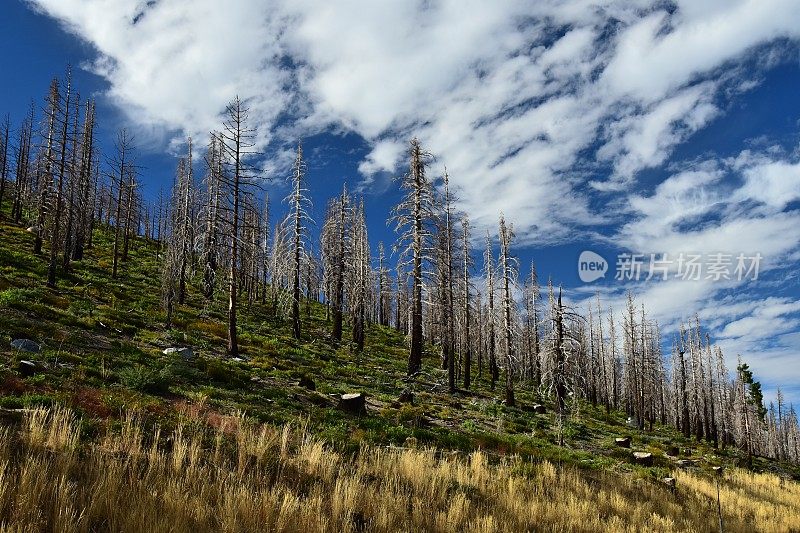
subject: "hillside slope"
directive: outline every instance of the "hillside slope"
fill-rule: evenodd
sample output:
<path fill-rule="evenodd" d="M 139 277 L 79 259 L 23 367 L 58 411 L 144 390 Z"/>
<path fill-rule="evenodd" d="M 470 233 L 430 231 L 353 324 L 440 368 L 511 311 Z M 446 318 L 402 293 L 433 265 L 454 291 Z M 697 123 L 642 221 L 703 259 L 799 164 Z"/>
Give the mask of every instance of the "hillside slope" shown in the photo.
<path fill-rule="evenodd" d="M 459 498 L 477 502 L 482 491 L 532 481 L 519 505 L 533 498 L 559 499 L 560 490 L 592 508 L 593 488 L 619 500 L 617 511 L 604 510 L 606 525 L 632 526 L 654 513 L 666 521 L 650 523 L 655 529 L 705 530 L 716 525 L 716 494 L 708 493 L 712 466 L 733 467 L 743 460 L 737 449 L 714 450 L 659 425 L 643 433 L 625 425 L 625 415 L 582 403 L 561 429 L 547 400 L 522 387 L 517 393 L 518 407 L 503 406 L 500 391 L 490 390 L 486 371 L 471 390 L 447 395 L 446 378 L 434 353 L 425 358 L 422 375 L 411 383 L 406 380 L 406 339 L 390 328 L 369 326 L 364 352 L 358 353 L 346 341 L 338 346 L 330 340 L 323 305 L 305 303 L 302 341 L 293 340 L 289 325 L 273 318 L 269 307 L 257 302 L 241 306 L 239 343 L 242 357 L 233 361 L 225 355 L 225 302 L 221 298 L 207 309 L 195 290 L 177 311 L 172 329 L 165 329 L 159 298 L 160 284 L 156 245 L 137 238 L 117 281 L 110 278 L 109 237 L 98 229 L 93 250 L 51 289 L 44 287 L 45 262 L 32 254 L 32 235 L 0 219 L 0 404 L 13 422 L 24 411 L 26 423 L 6 431 L 25 442 L 32 457 L 48 446 L 31 438 L 30 408 L 66 405 L 81 418 L 79 441 L 66 448 L 82 447 L 88 455 L 100 454 L 101 444 L 126 427 L 120 421 L 133 412 L 147 438 L 158 424 L 167 450 L 174 454 L 174 440 L 164 437 L 185 425 L 190 412 L 196 424 L 197 450 L 213 450 L 211 434 L 224 430 L 224 421 L 242 414 L 271 428 L 291 423 L 303 425 L 310 436 L 300 436 L 292 468 L 304 471 L 296 463 L 307 459 L 302 443 L 320 440 L 332 461 L 361 482 L 357 489 L 391 493 L 384 478 L 364 479 L 376 463 L 416 464 L 421 480 L 438 470 L 487 460 L 484 485 L 475 493 L 448 470 L 437 482 L 453 488 L 424 495 L 424 487 L 398 488 L 396 495 L 431 503 L 444 513 Z M 770 495 L 785 478 L 800 478 L 797 468 L 757 457 L 752 468 L 782 476 L 755 477 L 733 469 L 723 482 L 723 509 L 733 529 L 790 530 L 786 517 L 800 514 L 797 499 L 784 501 Z M 358 510 L 365 523 L 386 531 L 416 526 L 434 528 L 434 522 L 378 522 L 377 508 Z M 49 472 L 92 485 L 100 474 L 62 461 Z M 341 393 L 362 392 L 367 398 L 367 414 L 357 417 L 337 407 Z M 493 520 L 498 530 L 516 530 L 501 521 L 506 510 L 486 504 L 468 520 Z M 325 499 L 337 483 L 313 469 L 308 473 Z M 10 348 L 11 339 L 28 338 L 43 346 L 35 355 Z M 329 528 L 346 523 L 357 529 L 356 510 L 344 515 L 330 514 Z M 636 497 L 652 502 L 643 515 L 624 516 Z M 9 501 L 25 496 L 6 493 L 0 522 L 14 520 Z M 653 453 L 653 465 L 634 464 L 632 450 Z M 385 446 L 435 448 L 438 452 L 377 451 Z M 559 522 L 556 509 L 553 518 L 541 523 L 574 530 L 579 522 Z M 166 347 L 192 347 L 192 357 L 162 353 Z M 615 447 L 614 438 L 631 435 L 632 449 Z M 244 491 L 265 481 L 251 478 L 240 480 Z M 670 491 L 661 479 L 677 477 L 677 491 Z M 413 404 L 397 401 L 403 391 L 413 392 Z M 275 487 L 292 484 L 279 476 L 270 478 Z M 554 468 L 555 488 L 540 479 L 549 475 Z M 798 489 L 788 480 L 776 494 Z M 25 458 L 6 450 L 12 464 Z M 534 404 L 544 404 L 546 413 L 533 413 Z M 513 524 L 536 523 L 536 514 Z M 32 360 L 34 368 L 20 367 L 20 360 Z M 221 501 L 198 502 L 199 506 L 221 505 Z M 698 510 L 682 519 L 682 508 Z M 673 447 L 681 451 L 677 457 L 666 455 Z M 225 461 L 221 468 L 243 469 Z M 303 498 L 310 493 L 301 490 L 292 497 Z M 209 469 L 217 458 L 202 463 Z"/>

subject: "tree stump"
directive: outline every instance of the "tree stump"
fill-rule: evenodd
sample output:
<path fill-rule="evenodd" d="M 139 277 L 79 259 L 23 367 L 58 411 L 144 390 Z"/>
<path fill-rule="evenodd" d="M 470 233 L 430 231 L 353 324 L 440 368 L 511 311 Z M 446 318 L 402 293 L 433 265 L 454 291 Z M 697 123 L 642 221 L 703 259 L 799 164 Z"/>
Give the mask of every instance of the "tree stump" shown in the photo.
<path fill-rule="evenodd" d="M 314 381 L 306 375 L 300 377 L 298 385 L 303 388 L 314 391 L 316 390 L 316 386 Z"/>
<path fill-rule="evenodd" d="M 533 409 L 534 413 L 539 414 L 546 414 L 547 410 L 545 406 L 540 404 L 535 404 L 534 406 L 533 404 Z"/>
<path fill-rule="evenodd" d="M 25 377 L 29 377 L 34 376 L 37 372 L 38 368 L 35 362 L 26 360 L 21 360 L 18 365 L 18 370 L 21 376 Z"/>
<path fill-rule="evenodd" d="M 652 453 L 646 452 L 633 452 L 633 457 L 634 463 L 644 466 L 652 466 L 653 462 L 653 457 Z"/>
<path fill-rule="evenodd" d="M 672 445 L 667 447 L 666 454 L 667 455 L 671 457 L 677 457 L 679 454 L 679 448 L 676 446 Z"/>
<path fill-rule="evenodd" d="M 619 437 L 621 438 L 616 438 L 615 441 L 616 446 L 626 448 L 630 448 L 631 442 L 631 437 Z"/>
<path fill-rule="evenodd" d="M 414 401 L 414 397 L 413 392 L 409 389 L 404 389 L 399 396 L 397 401 L 402 404 L 405 403 L 413 405 Z"/>
<path fill-rule="evenodd" d="M 340 395 L 339 408 L 342 410 L 349 413 L 357 415 L 361 415 L 366 413 L 366 396 L 362 393 L 348 393 Z"/>

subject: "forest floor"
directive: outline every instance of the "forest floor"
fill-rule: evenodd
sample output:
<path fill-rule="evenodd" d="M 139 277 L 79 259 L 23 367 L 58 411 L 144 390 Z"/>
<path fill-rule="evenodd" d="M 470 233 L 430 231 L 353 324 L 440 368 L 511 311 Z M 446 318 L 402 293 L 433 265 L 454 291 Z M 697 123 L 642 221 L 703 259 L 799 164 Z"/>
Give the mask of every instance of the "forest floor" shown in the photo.
<path fill-rule="evenodd" d="M 289 323 L 273 319 L 269 307 L 257 302 L 240 306 L 239 332 L 240 358 L 235 361 L 226 355 L 226 300 L 221 292 L 210 307 L 195 286 L 190 284 L 187 302 L 177 308 L 172 327 L 167 330 L 161 304 L 157 246 L 142 239 L 132 239 L 128 262 L 122 262 L 117 280 L 111 278 L 111 234 L 97 229 L 94 246 L 82 261 L 72 263 L 69 272 L 60 272 L 56 289 L 45 287 L 47 257 L 33 255 L 33 235 L 8 221 L 6 209 L 0 216 L 0 407 L 5 412 L 23 412 L 38 407 L 68 406 L 80 419 L 80 440 L 89 442 L 122 430 L 127 413 L 135 413 L 143 428 L 160 427 L 165 436 L 183 423 L 187 412 L 202 413 L 203 422 L 212 428 L 238 413 L 270 427 L 297 425 L 338 453 L 353 455 L 363 449 L 416 446 L 436 450 L 437 456 L 464 457 L 479 449 L 489 461 L 518 460 L 580 470 L 582 476 L 617 476 L 623 480 L 661 488 L 664 477 L 676 477 L 680 465 L 696 476 L 712 476 L 712 466 L 741 467 L 744 459 L 737 449 L 718 450 L 656 423 L 649 432 L 627 426 L 625 414 L 580 402 L 565 424 L 560 427 L 551 402 L 523 384 L 517 385 L 517 407 L 503 405 L 502 382 L 492 391 L 485 370 L 479 379 L 474 368 L 472 390 L 448 394 L 446 371 L 441 370 L 437 353 L 426 354 L 421 375 L 409 383 L 406 376 L 407 352 L 405 337 L 388 327 L 368 326 L 365 349 L 358 354 L 350 343 L 347 326 L 343 343 L 333 343 L 323 305 L 304 302 L 301 341 L 293 340 Z M 800 467 L 755 457 L 749 469 L 800 481 Z M 352 392 L 366 394 L 367 414 L 355 417 L 337 407 L 339 395 Z M 11 349 L 11 339 L 29 338 L 43 347 L 35 355 Z M 652 452 L 653 466 L 634 465 L 632 451 Z M 192 347 L 193 358 L 163 354 L 165 347 Z M 36 372 L 26 377 L 19 370 L 20 359 L 36 362 Z M 615 446 L 615 437 L 632 436 L 631 450 Z M 413 405 L 397 401 L 406 388 L 414 392 Z M 311 378 L 316 390 L 300 385 L 301 378 Z M 542 403 L 548 412 L 536 415 L 532 407 Z M 677 445 L 681 453 L 668 457 L 667 450 Z"/>

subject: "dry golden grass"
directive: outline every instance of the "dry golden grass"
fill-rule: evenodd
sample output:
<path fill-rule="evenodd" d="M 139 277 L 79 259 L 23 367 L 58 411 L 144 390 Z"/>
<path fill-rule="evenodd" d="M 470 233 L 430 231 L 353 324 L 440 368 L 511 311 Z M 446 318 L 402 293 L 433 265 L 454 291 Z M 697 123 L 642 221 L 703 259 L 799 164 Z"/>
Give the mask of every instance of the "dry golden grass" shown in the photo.
<path fill-rule="evenodd" d="M 608 473 L 588 473 L 547 463 L 531 464 L 514 458 L 496 463 L 480 452 L 464 457 L 437 454 L 434 450 L 362 448 L 356 457 L 342 456 L 301 428 L 276 428 L 252 424 L 243 416 L 228 417 L 213 429 L 192 416 L 168 432 L 144 427 L 134 414 L 125 417 L 119 428 L 87 443 L 79 443 L 80 424 L 66 408 L 28 411 L 19 427 L 7 427 L 0 432 L 0 530 L 9 531 L 267 531 L 336 532 L 359 531 L 666 531 L 714 531 L 717 523 L 715 479 L 700 473 L 677 472 L 677 492 L 673 493 L 659 483 Z M 726 531 L 800 531 L 800 485 L 773 476 L 736 470 L 725 474 L 720 487 Z"/>

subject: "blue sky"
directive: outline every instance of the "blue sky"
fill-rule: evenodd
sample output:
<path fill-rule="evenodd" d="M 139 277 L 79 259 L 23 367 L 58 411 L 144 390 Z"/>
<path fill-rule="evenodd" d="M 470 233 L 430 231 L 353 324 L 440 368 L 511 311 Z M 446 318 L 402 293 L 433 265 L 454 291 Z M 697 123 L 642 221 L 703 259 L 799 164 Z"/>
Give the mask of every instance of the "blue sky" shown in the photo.
<path fill-rule="evenodd" d="M 578 308 L 598 291 L 606 304 L 620 308 L 626 290 L 631 289 L 670 335 L 678 323 L 698 314 L 733 366 L 738 352 L 749 361 L 771 396 L 777 383 L 800 405 L 800 295 L 795 268 L 800 258 L 800 46 L 800 4 L 791 0 L 691 0 L 671 2 L 592 0 L 534 2 L 406 1 L 367 2 L 273 1 L 84 0 L 11 0 L 1 4 L 0 113 L 7 111 L 18 124 L 32 99 L 40 106 L 50 80 L 71 64 L 79 91 L 98 100 L 101 145 L 107 149 L 116 129 L 124 125 L 136 134 L 145 193 L 154 198 L 161 187 L 168 188 L 187 135 L 202 143 L 221 122 L 220 111 L 236 93 L 248 100 L 262 151 L 266 188 L 275 200 L 283 196 L 293 144 L 303 138 L 317 219 L 321 221 L 325 203 L 345 182 L 365 195 L 371 240 L 392 243 L 395 236 L 384 220 L 399 196 L 392 177 L 404 172 L 403 149 L 414 134 L 437 156 L 430 172 L 438 176 L 446 164 L 463 208 L 476 226 L 475 235 L 495 230 L 500 211 L 515 225 L 523 275 L 535 259 L 542 281 L 551 275 Z M 673 263 L 669 280 L 626 282 L 613 279 L 616 257 L 621 253 L 763 254 L 758 280 L 675 280 Z M 611 266 L 605 278 L 587 284 L 578 279 L 578 255 L 585 249 L 599 253 Z"/>

